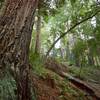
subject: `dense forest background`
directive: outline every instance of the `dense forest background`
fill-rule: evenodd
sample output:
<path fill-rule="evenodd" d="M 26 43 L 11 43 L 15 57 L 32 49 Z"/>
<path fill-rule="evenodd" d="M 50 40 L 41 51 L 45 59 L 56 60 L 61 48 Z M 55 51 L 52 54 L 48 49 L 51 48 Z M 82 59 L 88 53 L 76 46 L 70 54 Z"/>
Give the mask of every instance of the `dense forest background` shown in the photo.
<path fill-rule="evenodd" d="M 75 100 L 99 100 L 100 98 L 99 91 L 100 93 L 100 77 L 99 79 L 100 73 L 100 0 L 39 0 L 34 14 L 34 19 L 31 21 L 34 21 L 34 25 L 32 27 L 32 31 L 31 40 L 29 48 L 29 56 L 28 54 L 30 64 L 29 64 L 31 71 L 32 74 L 30 80 L 32 80 L 29 85 L 31 89 L 31 99 L 25 99 L 21 98 L 17 100 L 21 100 L 54 100 L 70 100 L 68 99 Z M 16 100 L 18 92 L 18 88 L 16 84 L 16 79 L 13 75 L 11 70 L 9 70 L 9 66 L 5 68 L 2 68 L 0 64 L 0 99 L 1 100 Z M 6 6 L 4 2 L 4 0 L 0 0 L 0 10 L 1 8 L 0 15 L 1 15 L 3 11 L 2 9 Z M 47 92 L 44 88 L 47 88 L 50 93 L 46 94 L 51 96 L 51 98 L 50 97 L 46 98 L 47 97 L 43 91 Z M 0 63 L 1 65 L 3 61 L 1 56 L 2 52 L 2 47 L 0 47 Z M 2 27 L 0 25 L 0 40 L 3 35 Z M 61 94 L 59 95 L 54 92 L 55 91 L 59 91 L 58 88 L 54 88 L 59 86 Z M 83 88 L 86 88 L 87 93 L 91 95 L 86 95 L 81 91 L 86 89 Z M 75 86 L 73 89 L 73 85 L 69 85 L 71 81 Z M 16 78 L 22 79 L 21 74 Z M 53 90 L 48 89 L 49 86 L 52 86 Z M 44 93 L 44 98 L 46 99 L 41 98 L 43 93 Z M 48 87 L 43 86 L 47 83 Z M 27 8 L 25 12 L 28 12 Z M 28 39 L 23 36 L 26 40 Z M 5 47 L 6 44 L 2 46 Z M 19 51 L 21 49 L 18 49 L 18 53 Z M 0 20 L 2 20 L 1 18 L 0 16 Z M 23 51 L 25 48 L 21 50 Z M 93 92 L 92 94 L 89 92 Z M 95 93 L 95 97 L 94 95 L 93 93 Z M 0 41 L 2 44 L 3 42 Z M 20 81 L 23 82 L 24 84 L 24 81 Z M 45 90 L 40 89 L 42 88 Z M 56 96 L 56 99 L 52 99 L 55 98 Z M 26 26 L 28 26 L 27 23 Z M 11 39 L 13 39 L 12 36 Z M 62 83 L 59 82 L 62 81 Z M 77 89 L 75 87 L 76 85 Z M 13 14 L 12 17 L 13 19 Z M 29 17 L 28 15 L 27 18 Z M 27 33 L 28 35 L 28 30 Z M 8 58 L 7 61 L 9 60 Z M 60 83 L 58 84 L 55 83 Z"/>

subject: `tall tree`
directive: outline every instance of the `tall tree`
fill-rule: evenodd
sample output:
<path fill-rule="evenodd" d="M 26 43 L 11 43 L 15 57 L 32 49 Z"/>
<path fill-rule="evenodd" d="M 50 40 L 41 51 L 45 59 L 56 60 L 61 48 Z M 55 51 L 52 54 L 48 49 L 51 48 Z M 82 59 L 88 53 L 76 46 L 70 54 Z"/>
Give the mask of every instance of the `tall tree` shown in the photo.
<path fill-rule="evenodd" d="M 39 12 L 40 12 L 39 7 L 38 7 L 37 11 L 37 15 L 36 28 L 36 37 L 35 48 L 35 52 L 36 54 L 40 54 L 40 47 L 41 43 L 40 45 L 40 39 L 41 27 L 41 16 Z"/>
<path fill-rule="evenodd" d="M 9 68 L 9 69 L 13 76 L 16 81 L 17 89 L 18 100 L 31 100 L 30 92 L 29 81 L 29 62 L 28 58 L 29 48 L 31 37 L 33 22 L 34 14 L 37 4 L 38 0 L 5 0 L 5 3 L 3 9 L 3 13 L 1 13 L 0 18 L 0 68 Z"/>

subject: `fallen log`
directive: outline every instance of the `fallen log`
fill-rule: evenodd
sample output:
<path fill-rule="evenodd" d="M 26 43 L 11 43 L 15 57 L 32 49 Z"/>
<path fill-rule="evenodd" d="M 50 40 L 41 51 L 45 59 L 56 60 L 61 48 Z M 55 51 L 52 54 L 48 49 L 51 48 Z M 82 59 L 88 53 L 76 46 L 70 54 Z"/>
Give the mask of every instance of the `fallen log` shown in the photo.
<path fill-rule="evenodd" d="M 64 64 L 59 63 L 53 58 L 47 58 L 47 59 L 44 65 L 46 66 L 44 67 L 50 70 L 51 70 L 59 75 L 64 78 L 66 78 L 73 84 L 78 88 L 85 92 L 94 98 L 94 100 L 100 100 L 100 96 L 95 93 L 94 89 L 83 81 L 70 75 L 69 73 L 68 75 L 68 71 L 67 66 L 63 65 Z"/>

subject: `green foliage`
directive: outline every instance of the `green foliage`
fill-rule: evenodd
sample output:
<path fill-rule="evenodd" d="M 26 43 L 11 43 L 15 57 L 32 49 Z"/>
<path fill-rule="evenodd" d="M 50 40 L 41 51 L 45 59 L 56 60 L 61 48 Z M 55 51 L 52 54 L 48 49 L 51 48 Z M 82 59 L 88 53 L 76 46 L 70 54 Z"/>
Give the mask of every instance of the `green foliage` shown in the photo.
<path fill-rule="evenodd" d="M 81 71 L 81 72 L 80 74 L 80 69 L 81 68 L 77 67 L 72 66 L 72 68 L 70 65 L 69 69 L 70 73 L 74 76 L 80 78 L 84 80 L 88 80 L 88 81 L 92 80 L 100 82 L 100 80 L 98 76 L 99 70 L 100 72 L 100 67 L 90 66 L 84 66 Z"/>
<path fill-rule="evenodd" d="M 83 99 L 84 97 L 84 93 L 79 91 L 79 90 L 72 87 L 71 86 L 70 84 L 69 86 L 69 82 L 66 78 L 66 80 L 63 80 L 61 86 L 62 90 L 61 91 L 61 95 L 58 97 L 62 100 L 68 100 L 73 98 L 73 97 L 78 100 L 85 100 Z M 68 96 L 66 98 L 66 93 Z"/>
<path fill-rule="evenodd" d="M 4 0 L 0 0 L 0 10 L 3 4 Z"/>
<path fill-rule="evenodd" d="M 75 94 L 73 95 L 77 94 L 77 91 L 75 90 L 69 85 L 67 84 L 66 86 L 66 82 L 67 83 L 69 82 L 65 80 L 65 81 L 62 82 L 62 94 L 66 93 Z"/>
<path fill-rule="evenodd" d="M 41 0 L 40 5 L 39 5 L 41 9 L 40 8 L 40 13 L 42 16 L 42 23 L 43 25 L 41 29 L 41 53 L 45 54 L 53 43 L 53 42 L 57 40 L 57 38 L 63 34 L 67 30 L 69 30 L 72 26 L 76 24 L 82 20 L 89 17 L 90 16 L 95 14 L 100 8 L 96 3 L 95 0 L 56 0 L 52 1 L 48 0 L 45 1 Z M 99 13 L 92 18 L 80 24 L 75 28 L 68 33 L 68 35 L 67 35 L 61 39 L 60 40 L 58 44 L 54 46 L 54 47 L 52 50 L 50 55 L 57 59 L 59 59 L 59 61 L 66 61 L 70 62 L 70 66 L 72 64 L 85 67 L 83 66 L 91 65 L 91 61 L 94 66 L 100 65 L 100 55 L 99 51 L 100 45 L 100 15 Z M 35 37 L 35 33 L 34 31 L 32 38 L 33 36 L 32 43 L 32 51 L 34 52 Z M 63 57 L 62 57 L 60 48 L 61 49 L 63 49 Z M 32 64 L 35 66 L 39 66 L 38 64 L 36 65 Z M 37 57 L 33 58 L 38 60 Z M 37 60 L 36 63 L 39 63 Z M 43 12 L 47 11 L 46 12 L 46 13 Z M 95 60 L 96 58 L 97 60 L 97 61 Z M 36 67 L 37 68 L 39 69 L 40 68 Z M 40 66 L 42 66 L 41 64 Z M 41 60 L 40 61 L 41 63 Z"/>
<path fill-rule="evenodd" d="M 59 8 L 63 6 L 65 4 L 66 0 L 55 0 L 56 7 Z"/>
<path fill-rule="evenodd" d="M 52 56 L 54 57 L 60 62 L 66 61 L 70 63 L 69 65 L 76 63 L 79 63 L 81 67 L 80 68 L 74 67 L 70 67 L 70 72 L 76 76 L 80 76 L 82 79 L 86 79 L 88 78 L 87 76 L 94 77 L 96 79 L 95 75 L 93 76 L 94 70 L 95 69 L 97 73 L 96 67 L 92 67 L 96 65 L 95 62 L 98 63 L 98 67 L 100 64 L 100 14 L 97 14 L 97 15 L 83 23 L 82 23 L 75 28 L 69 32 L 67 36 L 60 40 L 60 45 L 57 49 L 56 46 L 53 49 L 53 53 L 55 53 L 56 54 Z M 85 18 L 87 18 L 92 15 L 100 9 L 100 6 L 97 6 L 95 2 L 95 0 L 40 0 L 39 3 L 38 7 L 40 16 L 42 16 L 42 25 L 43 23 L 41 30 L 41 43 L 43 51 L 41 50 L 43 54 L 45 54 L 54 41 L 61 35 L 68 30 L 74 25 L 76 24 Z M 0 100 L 16 100 L 16 96 L 15 93 L 16 89 L 16 85 L 15 81 L 7 70 L 7 72 L 6 70 L 2 79 L 0 79 Z M 33 71 L 36 74 L 40 76 L 45 77 L 47 72 L 43 65 L 44 63 L 44 57 L 39 54 L 34 54 L 35 35 L 35 31 L 33 29 L 32 39 L 31 43 L 30 52 L 29 56 L 31 65 L 32 65 Z M 66 86 L 67 81 L 63 81 L 65 82 L 62 82 L 62 94 L 67 92 L 72 94 L 76 94 L 76 91 L 71 88 L 70 86 Z M 93 66 L 90 66 L 86 67 L 86 65 L 88 65 L 89 60 L 89 56 L 93 58 L 92 60 L 94 60 Z M 59 56 L 61 52 L 60 53 L 60 48 L 64 50 L 63 52 L 67 52 L 65 53 L 64 54 L 64 58 L 63 58 L 60 56 Z M 5 0 L 0 0 L 0 8 L 1 8 L 4 1 Z M 58 80 L 58 76 L 56 74 L 53 78 L 57 81 Z M 72 57 L 73 55 L 73 59 L 67 59 Z M 68 58 L 66 57 L 67 55 L 68 57 Z M 66 54 L 69 53 L 68 55 Z M 34 98 L 34 93 L 33 96 Z M 96 60 L 97 58 L 97 62 Z"/>
<path fill-rule="evenodd" d="M 44 58 L 42 57 L 39 56 L 41 55 L 36 54 L 31 51 L 30 52 L 30 57 L 29 55 L 31 66 L 32 64 L 32 68 L 34 73 L 40 75 L 38 76 L 43 76 L 44 78 L 46 74 L 46 70 L 43 65 L 44 63 Z"/>
<path fill-rule="evenodd" d="M 98 14 L 94 16 L 95 17 L 89 19 L 83 23 L 81 23 L 67 34 L 65 37 L 61 38 L 58 44 L 57 45 L 59 44 L 59 46 L 54 46 L 53 50 L 51 52 L 50 56 L 52 56 L 58 60 L 60 62 L 69 62 L 69 65 L 79 65 L 79 68 L 73 66 L 71 70 L 70 68 L 70 72 L 76 76 L 82 78 L 80 79 L 85 79 L 88 77 L 86 76 L 91 76 L 93 72 L 93 69 L 97 69 L 94 66 L 100 66 L 100 51 L 99 53 L 100 47 L 100 15 L 98 12 Z M 87 18 L 95 14 L 100 8 L 96 3 L 95 0 L 57 0 L 51 1 L 53 0 L 48 0 L 47 4 L 49 4 L 47 8 L 43 7 L 42 9 L 41 7 L 41 14 L 43 18 L 43 26 L 41 29 L 41 42 L 42 48 L 41 50 L 43 54 L 45 54 L 55 40 L 74 25 Z M 33 71 L 41 76 L 44 75 L 45 77 L 46 70 L 44 69 L 43 62 L 43 57 L 40 57 L 40 56 L 33 53 L 34 52 L 34 48 L 33 51 L 30 51 L 30 61 L 33 67 Z M 71 89 L 70 88 L 70 87 L 63 86 L 63 92 L 69 92 L 74 94 L 76 92 Z M 64 57 L 61 57 L 61 54 L 60 49 L 63 49 Z M 53 78 L 57 80 L 57 77 L 56 76 Z M 34 42 L 35 38 L 33 41 L 33 46 L 34 44 Z M 91 65 L 93 65 L 91 67 L 87 67 Z M 91 61 L 92 58 L 92 64 L 90 63 Z M 82 95 L 81 96 L 79 99 L 81 99 Z"/>
<path fill-rule="evenodd" d="M 72 6 L 75 4 L 76 0 L 70 0 Z"/>
<path fill-rule="evenodd" d="M 16 97 L 16 82 L 15 81 L 8 71 L 7 69 L 3 74 L 3 78 L 1 79 L 0 80 L 0 100 L 17 100 Z"/>
<path fill-rule="evenodd" d="M 84 40 L 83 42 L 80 38 L 75 45 L 74 44 L 73 51 L 76 57 L 79 56 L 83 55 L 83 54 L 86 49 L 86 44 L 84 42 Z"/>

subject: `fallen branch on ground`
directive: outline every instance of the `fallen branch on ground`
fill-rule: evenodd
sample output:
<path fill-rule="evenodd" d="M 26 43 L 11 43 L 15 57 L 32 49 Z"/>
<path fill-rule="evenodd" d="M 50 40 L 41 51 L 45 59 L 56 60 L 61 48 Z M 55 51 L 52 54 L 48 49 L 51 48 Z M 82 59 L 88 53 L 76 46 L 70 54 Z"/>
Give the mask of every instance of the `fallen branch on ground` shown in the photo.
<path fill-rule="evenodd" d="M 68 75 L 68 71 L 67 66 L 63 65 L 64 64 L 58 63 L 55 59 L 51 58 L 48 58 L 45 63 L 45 68 L 46 68 L 53 71 L 54 72 L 61 76 L 61 77 L 69 79 L 70 82 L 83 91 L 84 91 L 88 94 L 90 95 L 97 100 L 100 100 L 100 96 L 97 95 L 93 89 L 93 88 L 88 85 L 83 81 L 70 75 L 69 73 Z"/>

